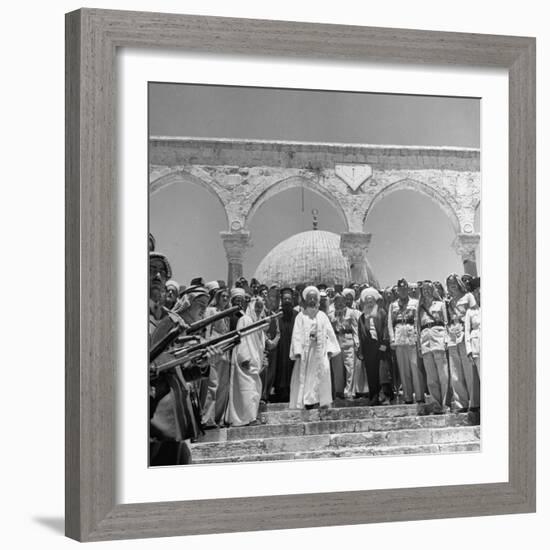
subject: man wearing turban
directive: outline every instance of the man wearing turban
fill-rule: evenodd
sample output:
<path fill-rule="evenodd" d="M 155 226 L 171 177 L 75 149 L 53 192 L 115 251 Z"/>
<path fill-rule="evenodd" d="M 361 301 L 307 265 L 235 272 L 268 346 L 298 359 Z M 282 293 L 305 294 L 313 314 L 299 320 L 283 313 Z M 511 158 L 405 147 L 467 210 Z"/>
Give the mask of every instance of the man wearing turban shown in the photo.
<path fill-rule="evenodd" d="M 226 409 L 229 395 L 230 365 L 230 351 L 224 353 L 210 360 L 211 367 L 202 404 L 203 409 L 202 420 L 205 429 L 215 428 L 223 424 Z M 229 290 L 217 288 L 214 293 L 204 316 L 209 317 L 217 314 L 229 308 Z M 231 322 L 227 316 L 217 321 L 208 325 L 206 329 L 206 339 L 216 338 L 229 332 Z"/>
<path fill-rule="evenodd" d="M 255 334 L 251 334 L 242 337 L 240 343 L 232 350 L 229 395 L 228 405 L 225 417 L 226 423 L 232 426 L 254 425 L 258 423 L 257 419 L 262 391 L 262 385 L 260 374 L 262 367 L 263 351 L 258 347 Z M 236 287 L 231 290 L 231 301 L 233 306 L 239 306 L 243 311 L 245 304 L 245 289 Z M 243 313 L 238 319 L 235 329 L 239 330 L 251 325 L 253 321 L 249 314 Z"/>
<path fill-rule="evenodd" d="M 171 279 L 166 282 L 166 294 L 165 305 L 168 309 L 172 309 L 176 303 L 178 298 L 179 288 L 179 284 L 175 280 Z"/>
<path fill-rule="evenodd" d="M 332 401 L 332 393 L 330 367 L 330 358 L 340 352 L 340 347 L 332 326 L 326 314 L 319 310 L 320 291 L 315 286 L 309 286 L 304 289 L 302 296 L 304 303 L 304 309 L 296 317 L 291 341 L 290 358 L 295 360 L 290 387 L 290 398 L 289 407 L 299 409 L 312 407 L 316 405 L 323 407 L 329 406 Z"/>

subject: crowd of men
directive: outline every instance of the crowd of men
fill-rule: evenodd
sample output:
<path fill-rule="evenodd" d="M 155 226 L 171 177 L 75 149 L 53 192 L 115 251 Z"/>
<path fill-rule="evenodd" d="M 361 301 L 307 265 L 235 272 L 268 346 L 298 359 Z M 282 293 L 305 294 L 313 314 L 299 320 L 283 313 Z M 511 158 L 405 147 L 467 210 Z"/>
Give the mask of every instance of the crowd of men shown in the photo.
<path fill-rule="evenodd" d="M 337 399 L 364 399 L 368 406 L 381 406 L 395 403 L 418 404 L 418 414 L 443 414 L 447 412 L 480 412 L 480 279 L 465 275 L 449 274 L 445 287 L 437 281 L 408 282 L 401 278 L 394 287 L 378 289 L 363 283 L 351 283 L 348 287 L 300 284 L 292 288 L 263 284 L 259 281 L 242 277 L 229 289 L 223 280 L 206 281 L 199 277 L 186 286 L 175 282 L 168 258 L 155 250 L 154 239 L 150 236 L 149 332 L 150 336 L 150 465 L 186 464 L 192 460 L 187 442 L 198 440 L 205 429 L 259 424 L 263 404 L 270 402 L 288 403 L 288 407 L 298 409 L 330 406 Z"/>

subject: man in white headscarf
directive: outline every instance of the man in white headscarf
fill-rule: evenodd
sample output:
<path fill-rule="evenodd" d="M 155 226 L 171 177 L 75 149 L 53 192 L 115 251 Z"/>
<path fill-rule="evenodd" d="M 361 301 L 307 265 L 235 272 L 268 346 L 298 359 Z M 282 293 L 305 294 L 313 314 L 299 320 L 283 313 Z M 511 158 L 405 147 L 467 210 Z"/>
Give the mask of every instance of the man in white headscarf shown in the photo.
<path fill-rule="evenodd" d="M 293 329 L 290 356 L 295 362 L 291 379 L 289 408 L 310 408 L 316 405 L 323 407 L 329 406 L 332 401 L 332 393 L 330 367 L 330 358 L 340 352 L 340 347 L 332 326 L 326 314 L 319 310 L 320 291 L 315 286 L 309 286 L 303 291 L 304 309 L 297 315 Z"/>
<path fill-rule="evenodd" d="M 260 374 L 262 366 L 263 354 L 258 345 L 257 338 L 266 338 L 260 330 L 259 334 L 255 333 L 242 337 L 240 343 L 232 350 L 231 365 L 231 376 L 228 405 L 225 417 L 226 423 L 232 426 L 241 426 L 259 424 L 257 419 L 262 389 Z M 231 301 L 233 306 L 237 305 L 243 310 L 245 305 L 245 290 L 238 287 L 231 289 Z M 243 313 L 238 320 L 235 328 L 239 330 L 251 325 L 253 321 L 249 314 Z"/>

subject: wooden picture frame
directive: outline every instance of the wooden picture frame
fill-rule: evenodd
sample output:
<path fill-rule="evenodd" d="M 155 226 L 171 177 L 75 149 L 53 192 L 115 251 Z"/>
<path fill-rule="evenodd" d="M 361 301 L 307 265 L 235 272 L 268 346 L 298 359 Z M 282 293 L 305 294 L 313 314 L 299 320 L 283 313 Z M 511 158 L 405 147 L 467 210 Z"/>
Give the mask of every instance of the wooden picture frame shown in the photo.
<path fill-rule="evenodd" d="M 470 34 L 136 12 L 84 9 L 66 15 L 66 535 L 84 541 L 358 524 L 376 522 L 534 512 L 536 499 L 535 466 L 535 124 L 535 38 Z M 116 249 L 114 245 L 116 188 L 115 147 L 115 56 L 119 47 L 176 48 L 191 51 L 350 60 L 499 67 L 509 70 L 509 482 L 469 485 L 134 504 L 115 504 L 114 491 L 116 477 L 114 455 L 115 373 L 117 342 L 114 330 L 116 314 L 114 288 Z"/>

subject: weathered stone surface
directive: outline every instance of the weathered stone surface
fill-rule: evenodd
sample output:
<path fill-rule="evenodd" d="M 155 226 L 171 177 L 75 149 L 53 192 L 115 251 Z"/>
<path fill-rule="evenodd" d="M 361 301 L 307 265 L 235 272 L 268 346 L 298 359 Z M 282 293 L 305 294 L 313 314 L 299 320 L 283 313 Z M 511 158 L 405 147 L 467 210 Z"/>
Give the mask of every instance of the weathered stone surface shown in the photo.
<path fill-rule="evenodd" d="M 328 421 L 312 422 L 304 424 L 304 431 L 305 435 L 324 434 L 329 434 L 344 433 L 362 431 L 369 431 L 369 421 L 363 421 L 352 419 L 350 420 L 342 420 Z"/>
<path fill-rule="evenodd" d="M 227 432 L 227 441 L 233 441 L 242 439 L 259 438 L 287 437 L 304 435 L 304 423 L 292 424 L 285 423 L 281 424 L 276 424 L 245 427 L 239 427 L 223 430 Z"/>
<path fill-rule="evenodd" d="M 479 429 L 476 427 L 467 427 L 455 428 L 447 428 L 439 430 L 434 430 L 432 434 L 432 439 L 433 443 L 456 443 L 469 442 L 479 438 Z"/>
<path fill-rule="evenodd" d="M 480 199 L 480 151 L 474 149 L 297 143 L 171 138 L 152 138 L 150 140 L 150 186 L 152 194 L 168 185 L 186 181 L 202 186 L 219 198 L 226 211 L 229 231 L 247 228 L 254 214 L 264 202 L 284 190 L 298 186 L 313 189 L 336 206 L 346 221 L 346 231 L 362 233 L 365 220 L 376 203 L 397 189 L 413 189 L 431 197 L 448 215 L 456 233 L 473 233 L 475 210 Z M 346 184 L 337 173 L 336 166 L 352 164 L 371 167 L 373 175 L 356 190 Z"/>
<path fill-rule="evenodd" d="M 209 430 L 199 439 L 199 443 L 235 441 L 247 439 L 259 439 L 316 435 L 366 432 L 406 430 L 463 426 L 469 426 L 473 424 L 473 420 L 466 414 L 438 416 L 408 416 L 388 417 L 350 418 L 339 420 L 315 420 L 293 424 L 268 424 L 255 426 L 213 430 Z"/>
<path fill-rule="evenodd" d="M 376 407 L 358 406 L 339 407 L 326 409 L 302 410 L 270 410 L 261 414 L 262 422 L 269 424 L 321 421 L 360 419 L 378 418 L 382 419 L 389 418 L 417 418 L 417 413 L 416 405 L 393 405 Z M 430 420 L 435 426 L 446 421 L 450 426 L 461 425 L 473 425 L 475 416 L 462 413 L 437 416 L 422 417 L 418 418 L 437 418 L 441 420 Z M 415 425 L 411 419 L 411 427 Z"/>
<path fill-rule="evenodd" d="M 418 429 L 414 430 L 399 430 L 388 432 L 387 441 L 387 446 L 427 445 L 433 443 L 432 438 L 432 433 L 440 429 Z M 463 428 L 455 428 L 459 430 Z M 445 440 L 440 442 L 446 442 Z"/>
<path fill-rule="evenodd" d="M 290 437 L 286 438 L 268 439 L 265 440 L 265 444 L 267 451 L 272 453 L 289 452 L 312 451 L 325 448 L 330 444 L 331 435 L 313 435 L 315 436 Z"/>
<path fill-rule="evenodd" d="M 337 420 L 354 418 L 356 419 L 377 417 L 382 418 L 399 417 L 412 416 L 416 414 L 416 406 L 396 405 L 395 406 L 375 407 L 349 407 L 322 409 L 319 411 L 321 420 Z"/>
<path fill-rule="evenodd" d="M 193 459 L 197 458 L 218 457 L 225 456 L 229 457 L 259 454 L 263 454 L 267 451 L 264 439 L 250 439 L 237 441 L 217 443 L 218 442 L 200 443 L 192 444 L 191 447 Z"/>
<path fill-rule="evenodd" d="M 198 464 L 205 463 L 244 462 L 291 460 L 349 458 L 359 458 L 379 456 L 421 455 L 426 454 L 471 453 L 480 451 L 480 442 L 475 442 L 460 444 L 440 444 L 420 445 L 393 447 L 378 447 L 374 446 L 362 447 L 330 448 L 318 451 L 279 453 L 259 455 L 247 455 L 231 457 L 219 457 L 207 459 L 201 458 L 194 458 L 194 463 Z"/>
<path fill-rule="evenodd" d="M 426 416 L 416 416 L 416 405 L 395 405 L 383 407 L 368 407 L 359 401 L 339 401 L 331 409 L 289 410 L 286 404 L 268 405 L 261 415 L 267 423 L 259 425 L 207 431 L 203 439 L 192 445 L 193 460 L 198 463 L 210 462 L 307 459 L 388 454 L 393 455 L 444 452 L 467 452 L 479 450 L 480 426 L 474 425 L 477 419 L 473 414 L 453 414 Z"/>
<path fill-rule="evenodd" d="M 416 416 L 397 416 L 386 418 L 382 417 L 375 418 L 371 421 L 365 423 L 369 430 L 374 431 L 380 431 L 427 428 L 438 428 L 447 426 L 444 416 L 424 416 L 420 417 Z"/>
<path fill-rule="evenodd" d="M 479 432 L 476 427 L 466 427 L 449 428 L 426 428 L 411 430 L 379 431 L 343 433 L 241 440 L 237 441 L 198 443 L 192 446 L 193 457 L 205 457 L 238 456 L 256 454 L 310 451 L 322 450 L 326 448 L 363 447 L 375 446 L 380 447 L 400 447 L 455 443 L 471 443 L 479 440 Z"/>
<path fill-rule="evenodd" d="M 369 446 L 374 445 L 379 446 L 383 446 L 387 445 L 388 436 L 388 432 L 360 432 L 362 433 L 339 434 L 331 435 L 330 444 L 332 447 L 361 446 Z"/>
<path fill-rule="evenodd" d="M 249 455 L 245 455 L 229 457 L 224 456 L 216 457 L 211 457 L 193 456 L 192 463 L 195 464 L 205 464 L 226 463 L 259 462 L 287 460 L 295 460 L 296 453 L 291 452 L 289 453 L 281 453 Z"/>
<path fill-rule="evenodd" d="M 261 419 L 263 423 L 272 424 L 291 423 L 320 420 L 319 409 L 305 410 L 287 410 L 285 411 L 277 411 L 261 413 Z"/>

